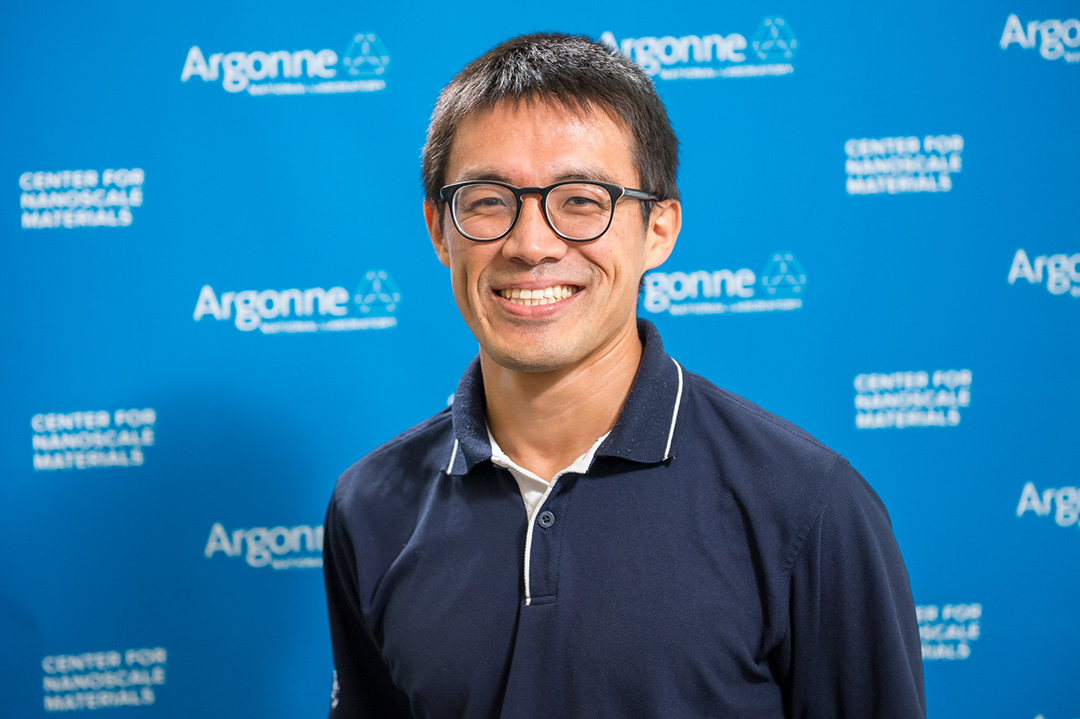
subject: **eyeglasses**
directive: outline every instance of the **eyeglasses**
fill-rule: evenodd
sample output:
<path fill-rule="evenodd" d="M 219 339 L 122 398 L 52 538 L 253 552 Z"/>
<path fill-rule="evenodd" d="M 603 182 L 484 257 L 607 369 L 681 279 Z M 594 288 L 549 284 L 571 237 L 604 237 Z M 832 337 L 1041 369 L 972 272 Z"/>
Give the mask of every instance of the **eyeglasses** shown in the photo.
<path fill-rule="evenodd" d="M 608 183 L 587 181 L 564 181 L 544 187 L 517 187 L 506 183 L 489 181 L 469 181 L 444 186 L 439 193 L 450 206 L 453 223 L 458 232 L 468 239 L 479 242 L 495 241 L 504 237 L 512 230 L 520 215 L 524 195 L 538 194 L 545 220 L 554 233 L 563 239 L 576 242 L 587 242 L 597 239 L 607 231 L 612 221 L 616 204 L 623 197 L 648 201 L 660 201 L 658 197 L 643 191 Z"/>

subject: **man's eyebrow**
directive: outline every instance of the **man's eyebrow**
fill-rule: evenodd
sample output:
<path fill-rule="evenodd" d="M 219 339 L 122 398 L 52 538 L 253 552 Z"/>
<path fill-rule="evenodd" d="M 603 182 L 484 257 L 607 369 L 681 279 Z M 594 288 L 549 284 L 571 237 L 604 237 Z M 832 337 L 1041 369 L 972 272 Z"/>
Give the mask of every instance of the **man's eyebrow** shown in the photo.
<path fill-rule="evenodd" d="M 585 180 L 601 182 L 612 182 L 611 177 L 607 174 L 593 168 L 584 167 L 582 168 L 574 168 L 566 171 L 557 176 L 553 181 L 558 182 L 572 180 Z"/>
<path fill-rule="evenodd" d="M 575 167 L 566 169 L 551 179 L 552 183 L 575 180 L 581 180 L 614 183 L 609 174 L 593 168 L 587 167 Z M 513 185 L 509 177 L 500 171 L 493 168 L 481 167 L 477 168 L 471 168 L 463 172 L 455 179 L 455 183 L 460 182 L 480 180 L 491 180 Z"/>
<path fill-rule="evenodd" d="M 492 180 L 512 184 L 507 176 L 495 169 L 482 167 L 470 169 L 462 173 L 454 182 L 461 182 L 477 180 Z"/>

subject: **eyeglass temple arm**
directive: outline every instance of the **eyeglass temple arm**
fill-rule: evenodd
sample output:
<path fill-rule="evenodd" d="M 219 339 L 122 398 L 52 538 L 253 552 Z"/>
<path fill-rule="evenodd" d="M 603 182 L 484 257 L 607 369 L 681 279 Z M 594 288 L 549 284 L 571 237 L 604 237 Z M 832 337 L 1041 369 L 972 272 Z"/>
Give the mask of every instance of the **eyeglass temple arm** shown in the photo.
<path fill-rule="evenodd" d="M 652 194 L 638 190 L 624 188 L 623 196 L 629 198 L 649 200 L 659 201 L 660 198 Z"/>

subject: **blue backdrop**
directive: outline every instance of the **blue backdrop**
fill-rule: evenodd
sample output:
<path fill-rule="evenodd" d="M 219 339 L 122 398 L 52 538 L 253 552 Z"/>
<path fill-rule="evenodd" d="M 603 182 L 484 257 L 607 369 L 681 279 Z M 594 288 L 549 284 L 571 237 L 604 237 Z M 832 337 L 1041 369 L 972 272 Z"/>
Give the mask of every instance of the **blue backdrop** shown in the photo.
<path fill-rule="evenodd" d="M 106 708 L 131 717 L 319 717 L 328 707 L 332 671 L 321 578 L 321 518 L 337 475 L 367 451 L 443 407 L 476 346 L 457 312 L 422 223 L 418 156 L 437 91 L 468 61 L 513 33 L 551 29 L 588 34 L 617 46 L 652 73 L 682 142 L 683 233 L 671 260 L 648 277 L 639 312 L 659 326 L 669 352 L 690 369 L 793 421 L 850 459 L 885 500 L 908 565 L 919 610 L 930 716 L 1071 719 L 1080 715 L 1080 620 L 1078 428 L 1080 327 L 1079 136 L 1080 8 L 1058 0 L 890 6 L 776 2 L 589 5 L 555 0 L 536 6 L 297 4 L 194 1 L 166 10 L 135 2 L 22 4 L 5 7 L 0 58 L 7 69 L 0 158 L 3 320 L 0 659 L 5 716 L 23 717 Z"/>

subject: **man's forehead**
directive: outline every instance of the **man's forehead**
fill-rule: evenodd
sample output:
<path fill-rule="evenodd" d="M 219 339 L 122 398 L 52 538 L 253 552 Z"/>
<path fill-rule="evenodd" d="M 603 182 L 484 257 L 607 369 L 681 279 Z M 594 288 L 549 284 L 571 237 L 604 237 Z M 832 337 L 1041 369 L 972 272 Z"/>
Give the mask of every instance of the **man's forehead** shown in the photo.
<path fill-rule="evenodd" d="M 537 95 L 519 97 L 505 97 L 493 103 L 479 106 L 464 113 L 462 121 L 487 115 L 497 112 L 519 112 L 533 114 L 548 112 L 566 117 L 568 121 L 592 119 L 598 115 L 602 115 L 624 126 L 622 119 L 612 108 L 605 103 L 576 98 L 566 98 L 556 95 L 541 96 Z"/>
<path fill-rule="evenodd" d="M 477 179 L 491 179 L 514 183 L 506 173 L 502 155 L 496 158 L 487 157 L 488 141 L 494 133 L 507 133 L 525 138 L 534 127 L 531 121 L 536 120 L 543 129 L 540 138 L 553 141 L 556 137 L 580 138 L 592 141 L 580 143 L 581 154 L 573 156 L 552 156 L 544 159 L 544 172 L 550 182 L 574 179 L 627 182 L 630 178 L 615 178 L 612 174 L 622 168 L 612 167 L 612 160 L 636 172 L 633 163 L 633 143 L 626 123 L 606 107 L 576 102 L 566 103 L 556 98 L 503 100 L 490 107 L 479 108 L 464 115 L 454 131 L 445 181 L 453 182 Z M 522 144 L 514 144 L 515 148 L 524 147 L 524 139 Z"/>

